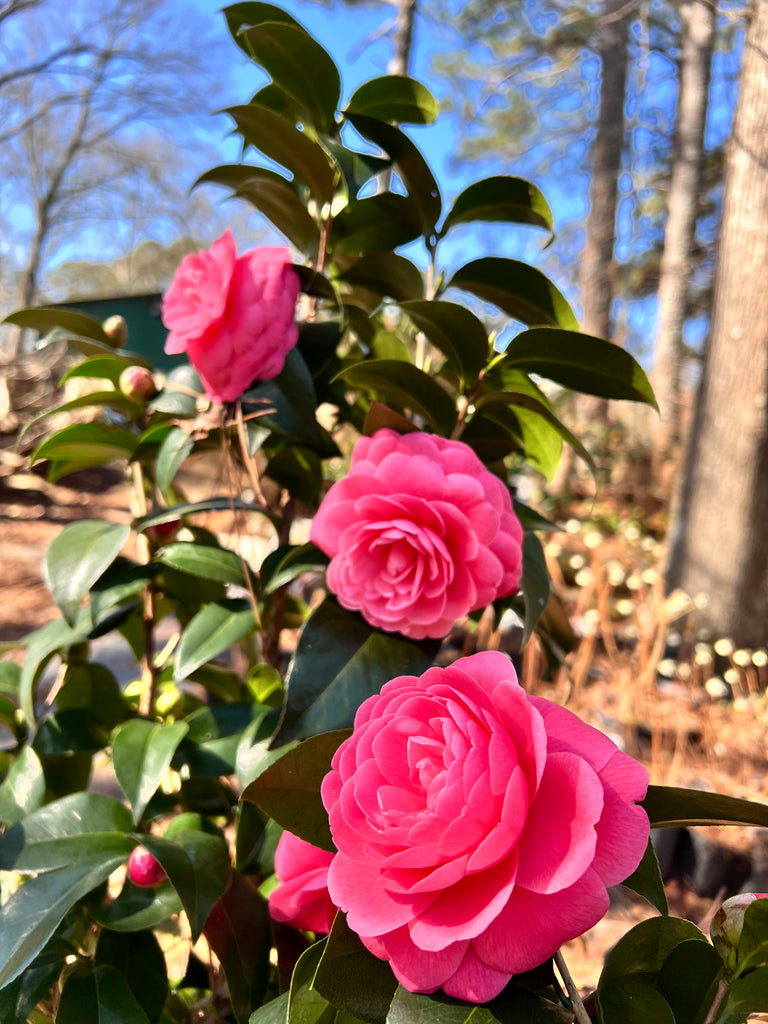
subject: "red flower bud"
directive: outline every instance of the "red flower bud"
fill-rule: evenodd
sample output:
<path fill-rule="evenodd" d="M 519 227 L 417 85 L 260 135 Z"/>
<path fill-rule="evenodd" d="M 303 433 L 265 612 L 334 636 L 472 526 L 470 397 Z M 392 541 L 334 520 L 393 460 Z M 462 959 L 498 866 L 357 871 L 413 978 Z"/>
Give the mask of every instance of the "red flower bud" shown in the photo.
<path fill-rule="evenodd" d="M 119 379 L 119 389 L 125 396 L 142 405 L 157 394 L 157 389 L 151 372 L 144 367 L 136 366 L 130 366 L 123 370 Z"/>
<path fill-rule="evenodd" d="M 128 866 L 128 875 L 133 884 L 140 887 L 154 887 L 166 881 L 167 877 L 164 870 L 157 860 L 148 850 L 141 846 L 136 846 L 130 856 Z"/>

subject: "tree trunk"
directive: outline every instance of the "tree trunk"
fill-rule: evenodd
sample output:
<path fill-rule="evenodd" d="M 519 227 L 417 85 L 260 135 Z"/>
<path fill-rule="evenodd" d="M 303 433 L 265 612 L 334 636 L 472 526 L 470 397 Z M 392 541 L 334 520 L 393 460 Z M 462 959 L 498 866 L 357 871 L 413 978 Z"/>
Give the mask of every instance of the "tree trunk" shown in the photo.
<path fill-rule="evenodd" d="M 680 385 L 683 356 L 683 334 L 691 277 L 691 254 L 696 228 L 698 195 L 700 191 L 711 60 L 714 40 L 715 12 L 713 0 L 683 0 L 680 7 L 681 36 L 675 146 L 669 191 L 668 208 L 658 294 L 658 326 L 654 352 L 653 384 L 660 409 L 661 423 L 653 444 L 657 460 L 663 461 L 681 439 Z"/>
<path fill-rule="evenodd" d="M 681 587 L 691 595 L 706 594 L 709 602 L 700 612 L 700 622 L 720 635 L 730 635 L 739 646 L 758 647 L 768 642 L 768 428 L 766 396 L 768 385 L 768 290 L 765 279 L 768 256 L 768 81 L 764 59 L 768 48 L 768 0 L 753 0 L 748 19 L 737 108 L 727 154 L 725 194 L 709 343 L 703 369 L 700 394 L 686 456 L 678 514 L 673 532 L 667 580 L 670 588 Z"/>
<path fill-rule="evenodd" d="M 394 39 L 394 52 L 388 64 L 388 73 L 395 75 L 405 75 L 409 73 L 410 60 L 413 43 L 413 31 L 417 8 L 417 0 L 398 0 L 395 32 Z"/>

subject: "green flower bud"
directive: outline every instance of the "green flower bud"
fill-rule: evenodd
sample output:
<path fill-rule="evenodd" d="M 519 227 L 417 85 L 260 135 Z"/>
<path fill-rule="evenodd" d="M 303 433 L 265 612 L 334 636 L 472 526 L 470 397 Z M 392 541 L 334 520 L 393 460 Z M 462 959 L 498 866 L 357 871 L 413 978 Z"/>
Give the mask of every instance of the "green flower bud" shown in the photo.
<path fill-rule="evenodd" d="M 127 342 L 128 338 L 128 328 L 125 319 L 120 315 L 114 315 L 107 318 L 102 324 L 102 329 L 107 336 L 108 342 L 113 348 L 118 349 L 123 348 Z"/>
<path fill-rule="evenodd" d="M 725 901 L 713 917 L 710 927 L 710 934 L 714 947 L 726 965 L 731 969 L 736 967 L 738 960 L 738 947 L 743 928 L 745 911 L 755 900 L 768 897 L 768 893 L 742 893 L 730 898 Z"/>

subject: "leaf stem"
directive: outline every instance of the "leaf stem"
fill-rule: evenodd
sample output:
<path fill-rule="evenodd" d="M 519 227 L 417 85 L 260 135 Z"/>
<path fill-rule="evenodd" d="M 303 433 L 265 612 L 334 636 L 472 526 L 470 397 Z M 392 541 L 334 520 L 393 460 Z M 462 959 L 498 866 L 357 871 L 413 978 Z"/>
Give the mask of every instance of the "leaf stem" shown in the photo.
<path fill-rule="evenodd" d="M 727 981 L 722 977 L 718 983 L 715 995 L 704 1020 L 701 1024 L 715 1024 L 720 1010 L 727 996 L 729 989 Z"/>
<path fill-rule="evenodd" d="M 567 967 L 561 951 L 558 950 L 554 957 L 555 963 L 564 982 L 572 1005 L 576 1021 L 580 1024 L 592 1024 L 591 1019 L 588 1014 L 582 1000 L 579 992 Z"/>
<path fill-rule="evenodd" d="M 150 579 L 144 590 L 142 622 L 144 643 L 141 661 L 141 670 L 142 686 L 139 703 L 139 715 L 149 717 L 154 704 L 156 687 L 156 673 L 153 660 L 154 652 L 155 599 L 154 584 Z M 147 506 L 144 475 L 142 465 L 138 461 L 131 464 L 134 503 L 138 516 L 142 518 L 147 515 Z M 148 537 L 142 532 L 137 535 L 137 544 L 141 561 L 145 564 L 151 563 L 151 554 Z"/>

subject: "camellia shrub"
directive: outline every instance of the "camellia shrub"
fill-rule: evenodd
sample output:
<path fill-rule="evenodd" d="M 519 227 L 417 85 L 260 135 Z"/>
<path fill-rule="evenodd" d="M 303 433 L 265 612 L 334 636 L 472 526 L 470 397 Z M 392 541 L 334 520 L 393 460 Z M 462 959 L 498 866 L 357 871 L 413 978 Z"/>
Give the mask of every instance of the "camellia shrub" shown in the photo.
<path fill-rule="evenodd" d="M 481 616 L 518 613 L 523 644 L 535 629 L 554 661 L 568 646 L 537 535 L 556 527 L 516 499 L 511 481 L 527 465 L 551 476 L 565 442 L 589 462 L 582 444 L 555 415 L 539 380 L 606 398 L 655 404 L 646 376 L 628 352 L 581 332 L 565 298 L 539 270 L 513 258 L 479 255 L 451 270 L 442 264 L 443 241 L 465 225 L 492 222 L 552 233 L 552 213 L 537 187 L 511 176 L 478 180 L 448 202 L 404 125 L 429 125 L 438 111 L 432 94 L 413 78 L 383 75 L 344 98 L 335 62 L 291 16 L 270 4 L 245 2 L 224 10 L 233 41 L 268 78 L 249 102 L 228 110 L 248 161 L 212 169 L 203 178 L 258 208 L 291 245 L 238 252 L 230 232 L 181 264 L 163 302 L 168 352 L 186 353 L 190 364 L 164 378 L 131 350 L 124 324 L 46 308 L 16 312 L 8 322 L 37 330 L 64 329 L 77 356 L 66 377 L 90 379 L 93 389 L 55 410 L 92 409 L 95 418 L 51 431 L 32 453 L 52 478 L 117 460 L 125 467 L 131 521 L 80 520 L 65 527 L 47 550 L 44 575 L 61 616 L 23 639 L 24 661 L 1 661 L 0 1021 L 129 1024 L 217 1021 L 257 1024 L 585 1023 L 734 1024 L 768 1005 L 768 901 L 756 893 L 724 907 L 713 919 L 713 944 L 691 922 L 670 917 L 649 830 L 684 823 L 768 823 L 768 807 L 714 794 L 648 785 L 646 769 L 571 711 L 523 691 L 509 656 L 468 643 Z M 581 995 L 560 950 L 603 918 L 614 885 L 630 888 L 651 912 L 607 953 L 597 991 Z M 258 557 L 208 528 L 216 512 L 238 536 L 250 516 L 269 524 L 269 553 Z M 123 686 L 90 645 L 104 635 L 120 640 L 135 660 L 135 680 Z M 207 451 L 221 470 L 206 497 L 185 495 L 184 466 Z M 485 327 L 482 303 L 518 329 L 502 349 Z"/>

